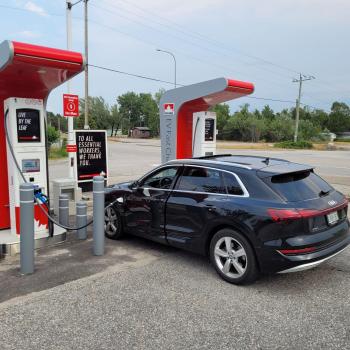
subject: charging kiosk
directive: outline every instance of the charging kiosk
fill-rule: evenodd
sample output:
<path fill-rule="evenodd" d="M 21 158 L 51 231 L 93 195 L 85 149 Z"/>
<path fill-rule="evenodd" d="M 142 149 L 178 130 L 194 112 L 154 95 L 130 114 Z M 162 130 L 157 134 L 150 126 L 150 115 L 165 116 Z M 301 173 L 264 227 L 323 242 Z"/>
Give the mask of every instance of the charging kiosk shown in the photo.
<path fill-rule="evenodd" d="M 6 121 L 8 135 L 9 139 L 7 143 L 8 177 L 9 201 L 11 232 L 13 234 L 19 234 L 19 210 L 20 206 L 19 195 L 19 187 L 23 180 L 10 150 L 10 143 L 16 158 L 17 163 L 26 181 L 32 183 L 34 186 L 35 195 L 39 198 L 40 194 L 48 194 L 48 188 L 47 160 L 43 100 L 39 99 L 9 98 L 4 101 L 4 107 L 7 112 Z M 38 205 L 34 205 L 34 232 L 38 235 L 46 234 L 48 229 L 48 219 Z"/>
<path fill-rule="evenodd" d="M 186 158 L 190 158 L 194 156 L 202 156 L 208 154 L 215 153 L 216 133 L 216 118 L 210 116 L 207 111 L 214 105 L 254 93 L 254 86 L 252 83 L 223 78 L 218 78 L 207 81 L 174 89 L 166 91 L 161 98 L 159 107 L 160 117 L 161 147 L 161 159 L 163 163 L 173 159 Z M 208 120 L 214 118 L 214 122 Z M 195 130 L 196 124 L 197 124 L 197 130 Z M 208 121 L 206 125 L 206 118 Z"/>
<path fill-rule="evenodd" d="M 0 163 L 2 167 L 0 174 L 0 254 L 8 254 L 17 253 L 19 246 L 19 187 L 23 180 L 22 175 L 29 182 L 33 183 L 37 198 L 43 198 L 42 194 L 49 196 L 49 186 L 47 153 L 46 118 L 46 101 L 51 91 L 82 71 L 85 64 L 83 56 L 79 53 L 12 41 L 5 41 L 0 44 Z M 36 204 L 34 210 L 36 247 L 43 245 L 48 240 L 49 234 L 48 220 L 43 210 Z M 54 237 L 50 239 L 52 243 L 65 239 L 65 231 L 55 226 Z M 15 161 L 10 148 L 10 144 L 16 160 Z M 21 171 L 17 170 L 17 164 Z"/>

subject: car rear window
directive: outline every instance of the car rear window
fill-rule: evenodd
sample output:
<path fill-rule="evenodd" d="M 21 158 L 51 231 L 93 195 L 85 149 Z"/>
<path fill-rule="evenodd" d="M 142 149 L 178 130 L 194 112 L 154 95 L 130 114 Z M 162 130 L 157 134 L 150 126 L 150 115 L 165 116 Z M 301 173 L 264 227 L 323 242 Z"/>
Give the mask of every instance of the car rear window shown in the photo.
<path fill-rule="evenodd" d="M 275 175 L 265 180 L 269 186 L 283 198 L 288 201 L 293 202 L 301 201 L 306 200 L 317 198 L 323 196 L 334 189 L 325 181 L 317 175 L 312 171 L 302 171 L 304 172 L 291 173 L 285 174 Z"/>

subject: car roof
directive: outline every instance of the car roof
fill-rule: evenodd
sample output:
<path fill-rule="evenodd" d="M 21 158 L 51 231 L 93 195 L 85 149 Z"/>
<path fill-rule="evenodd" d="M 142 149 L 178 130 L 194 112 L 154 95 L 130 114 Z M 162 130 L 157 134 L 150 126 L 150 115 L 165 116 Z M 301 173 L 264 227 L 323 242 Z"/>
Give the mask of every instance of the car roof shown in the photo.
<path fill-rule="evenodd" d="M 271 176 L 277 174 L 287 173 L 301 171 L 310 170 L 314 169 L 311 166 L 292 162 L 282 159 L 269 157 L 242 155 L 221 154 L 223 155 L 217 155 L 184 159 L 179 159 L 173 160 L 167 163 L 178 163 L 210 166 L 225 166 L 225 168 L 241 168 L 249 170 L 257 170 L 261 176 Z"/>

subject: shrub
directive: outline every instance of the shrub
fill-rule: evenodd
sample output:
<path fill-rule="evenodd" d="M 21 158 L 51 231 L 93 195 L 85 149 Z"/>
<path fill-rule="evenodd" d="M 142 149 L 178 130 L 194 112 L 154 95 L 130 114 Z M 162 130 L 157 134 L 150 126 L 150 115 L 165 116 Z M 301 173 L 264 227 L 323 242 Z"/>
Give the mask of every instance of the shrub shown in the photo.
<path fill-rule="evenodd" d="M 57 130 L 52 126 L 48 126 L 47 131 L 47 135 L 49 147 L 54 143 L 58 141 L 60 137 L 60 134 L 58 130 Z"/>
<path fill-rule="evenodd" d="M 313 148 L 313 144 L 311 142 L 305 141 L 296 141 L 298 142 L 290 141 L 285 141 L 277 143 L 276 144 L 275 142 L 274 147 L 278 148 L 297 149 L 309 149 Z"/>

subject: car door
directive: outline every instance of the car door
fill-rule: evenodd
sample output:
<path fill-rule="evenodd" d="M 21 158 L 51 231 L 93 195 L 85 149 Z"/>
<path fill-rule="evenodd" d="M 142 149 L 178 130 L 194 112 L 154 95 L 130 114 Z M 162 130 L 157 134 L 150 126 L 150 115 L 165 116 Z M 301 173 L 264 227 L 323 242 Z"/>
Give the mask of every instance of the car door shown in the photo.
<path fill-rule="evenodd" d="M 152 240 L 164 242 L 165 240 L 164 230 L 165 220 L 165 203 L 175 182 L 180 165 L 168 166 L 156 170 L 142 179 L 132 189 L 132 193 L 126 198 L 125 207 L 126 208 L 125 219 L 126 229 L 133 234 L 145 237 Z"/>
<path fill-rule="evenodd" d="M 217 169 L 201 166 L 185 165 L 181 175 L 180 175 L 175 187 L 168 199 L 166 207 L 166 233 L 169 244 L 191 250 L 197 250 L 196 245 L 202 240 L 205 233 L 207 223 L 212 220 L 216 220 L 223 214 L 221 208 L 222 201 L 227 200 L 226 188 L 224 187 L 223 175 L 221 171 Z"/>

